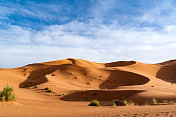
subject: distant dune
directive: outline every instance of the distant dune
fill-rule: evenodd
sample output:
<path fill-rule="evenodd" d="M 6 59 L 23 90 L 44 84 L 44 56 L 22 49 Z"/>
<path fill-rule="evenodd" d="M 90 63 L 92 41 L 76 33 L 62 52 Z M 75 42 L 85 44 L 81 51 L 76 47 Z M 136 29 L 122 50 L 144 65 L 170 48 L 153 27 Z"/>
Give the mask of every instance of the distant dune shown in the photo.
<path fill-rule="evenodd" d="M 101 103 L 101 105 L 112 105 L 112 100 L 116 98 L 120 98 L 124 97 L 128 100 L 131 100 L 139 104 L 144 104 L 145 101 L 155 97 L 159 100 L 176 100 L 176 64 L 176 60 L 172 60 L 160 63 L 154 64 L 146 64 L 135 61 L 120 61 L 109 63 L 97 63 L 84 60 L 80 59 L 69 58 L 67 59 L 42 63 L 30 64 L 19 68 L 7 69 L 0 68 L 0 85 L 1 90 L 7 83 L 15 87 L 15 92 L 17 96 L 17 102 L 28 105 L 27 109 L 35 105 L 31 105 L 36 99 L 36 105 L 38 102 L 39 106 L 43 101 L 48 101 L 48 97 L 43 94 L 47 94 L 42 92 L 44 87 L 48 87 L 55 90 L 56 94 L 64 93 L 64 96 L 53 97 L 52 100 L 57 103 L 60 102 L 59 108 L 64 105 L 69 105 L 75 102 L 80 102 L 80 104 L 85 101 L 89 101 L 93 99 L 98 99 Z M 27 88 L 35 86 L 38 85 L 39 89 L 25 89 Z M 55 108 L 59 105 L 54 105 Z M 41 107 L 40 110 L 45 109 Z M 65 113 L 64 109 L 62 109 Z M 50 107 L 49 105 L 46 106 Z"/>

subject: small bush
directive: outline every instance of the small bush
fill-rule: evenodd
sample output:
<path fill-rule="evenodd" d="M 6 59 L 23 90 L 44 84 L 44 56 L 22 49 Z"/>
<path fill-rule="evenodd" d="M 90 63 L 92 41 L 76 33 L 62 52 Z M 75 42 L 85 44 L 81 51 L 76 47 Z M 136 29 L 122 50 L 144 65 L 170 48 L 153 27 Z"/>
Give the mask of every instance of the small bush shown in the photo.
<path fill-rule="evenodd" d="M 51 89 L 47 89 L 46 92 L 52 92 L 52 90 Z"/>
<path fill-rule="evenodd" d="M 146 100 L 145 103 L 145 105 L 157 105 L 158 103 L 157 99 L 153 98 L 149 101 Z"/>
<path fill-rule="evenodd" d="M 49 89 L 51 88 L 46 87 L 43 89 L 47 91 L 45 92 L 52 92 L 54 90 Z"/>
<path fill-rule="evenodd" d="M 119 100 L 120 99 L 117 99 L 113 100 L 113 105 L 116 106 L 126 106 L 127 105 L 127 101 L 125 99 Z"/>
<path fill-rule="evenodd" d="M 88 106 L 98 106 L 96 107 L 100 106 L 99 101 L 97 99 L 93 99 L 95 100 L 92 100 Z"/>
<path fill-rule="evenodd" d="M 16 99 L 16 97 L 14 93 L 13 94 L 14 89 L 15 88 L 11 87 L 7 84 L 6 88 L 5 86 L 3 90 L 4 91 L 0 91 L 0 101 L 15 101 Z"/>
<path fill-rule="evenodd" d="M 168 103 L 168 100 L 162 100 L 163 103 Z"/>
<path fill-rule="evenodd" d="M 38 86 L 36 85 L 32 88 L 38 88 Z"/>
<path fill-rule="evenodd" d="M 3 95 L 4 96 L 0 97 L 0 100 L 4 102 L 5 100 L 6 102 L 6 97 Z"/>
<path fill-rule="evenodd" d="M 50 88 L 46 87 L 45 86 L 44 90 L 48 90 Z"/>
<path fill-rule="evenodd" d="M 154 98 L 153 97 L 150 104 L 153 105 L 157 105 L 158 103 L 158 101 Z"/>

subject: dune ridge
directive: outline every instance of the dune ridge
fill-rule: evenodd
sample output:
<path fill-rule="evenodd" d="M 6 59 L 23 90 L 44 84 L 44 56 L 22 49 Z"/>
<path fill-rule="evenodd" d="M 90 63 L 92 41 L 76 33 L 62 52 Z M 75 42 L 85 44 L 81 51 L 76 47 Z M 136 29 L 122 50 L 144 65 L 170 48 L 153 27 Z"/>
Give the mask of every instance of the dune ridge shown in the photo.
<path fill-rule="evenodd" d="M 176 100 L 176 74 L 175 70 L 176 68 L 176 64 L 175 60 L 172 60 L 161 63 L 153 64 L 147 64 L 135 61 L 120 61 L 108 63 L 100 63 L 92 62 L 80 59 L 68 58 L 69 59 L 39 63 L 30 64 L 22 67 L 10 69 L 0 69 L 0 87 L 8 84 L 15 86 L 17 96 L 17 100 L 32 100 L 25 94 L 32 95 L 37 100 L 44 100 L 42 95 L 31 92 L 24 89 L 37 85 L 42 88 L 49 87 L 60 93 L 64 92 L 67 94 L 58 98 L 61 100 L 66 101 L 72 102 L 70 101 L 89 101 L 93 99 L 97 99 L 101 101 L 101 105 L 112 105 L 112 100 L 116 98 L 120 98 L 124 97 L 128 100 L 131 100 L 137 103 L 142 104 L 145 100 L 150 99 L 154 97 L 161 100 L 165 99 L 170 100 Z"/>

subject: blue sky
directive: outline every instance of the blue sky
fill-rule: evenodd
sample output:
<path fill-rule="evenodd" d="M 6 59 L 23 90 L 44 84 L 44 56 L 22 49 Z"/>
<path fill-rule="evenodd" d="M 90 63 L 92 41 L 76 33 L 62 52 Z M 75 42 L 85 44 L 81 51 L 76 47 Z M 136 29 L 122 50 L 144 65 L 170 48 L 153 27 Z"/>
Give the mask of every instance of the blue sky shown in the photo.
<path fill-rule="evenodd" d="M 0 68 L 8 68 L 17 67 L 32 63 L 55 60 L 63 59 L 71 57 L 83 59 L 98 62 L 109 62 L 121 60 L 135 60 L 147 63 L 154 63 L 176 58 L 175 51 L 176 53 L 176 4 L 175 0 L 0 0 Z"/>

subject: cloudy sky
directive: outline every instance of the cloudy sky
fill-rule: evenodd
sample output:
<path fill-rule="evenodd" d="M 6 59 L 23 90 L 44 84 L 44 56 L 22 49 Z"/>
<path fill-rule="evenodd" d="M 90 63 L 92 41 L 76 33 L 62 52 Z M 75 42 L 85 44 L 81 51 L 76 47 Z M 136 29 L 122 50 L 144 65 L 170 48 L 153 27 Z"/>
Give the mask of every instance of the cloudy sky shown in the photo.
<path fill-rule="evenodd" d="M 32 63 L 40 62 L 63 59 L 72 57 L 73 58 L 78 58 L 98 62 L 109 62 L 123 60 L 135 60 L 147 63 L 154 63 L 176 58 L 176 0 L 0 0 L 0 68 L 8 68 L 17 67 Z"/>

